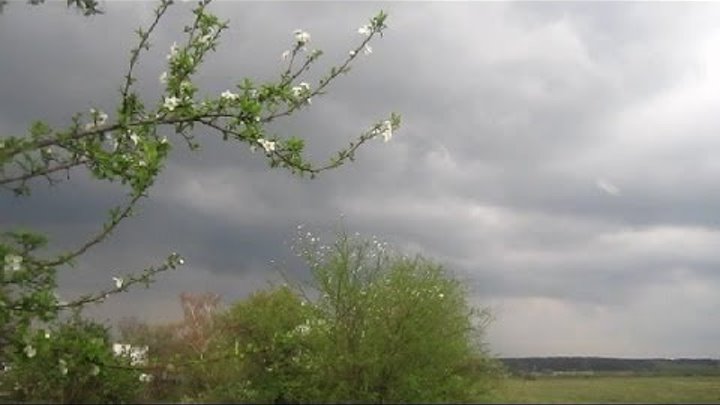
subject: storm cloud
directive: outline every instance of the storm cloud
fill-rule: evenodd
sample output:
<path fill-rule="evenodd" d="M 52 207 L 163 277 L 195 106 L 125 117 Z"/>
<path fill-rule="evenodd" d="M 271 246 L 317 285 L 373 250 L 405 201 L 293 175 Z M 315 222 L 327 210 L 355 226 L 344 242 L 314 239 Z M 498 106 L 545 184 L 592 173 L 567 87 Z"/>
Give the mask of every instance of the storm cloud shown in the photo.
<path fill-rule="evenodd" d="M 381 238 L 401 250 L 438 260 L 467 285 L 474 304 L 492 307 L 496 319 L 487 332 L 491 350 L 499 355 L 575 355 L 720 357 L 720 270 L 720 24 L 720 5 L 701 3 L 521 3 L 217 2 L 209 8 L 231 23 L 216 53 L 210 55 L 196 80 L 205 94 L 218 94 L 246 77 L 269 81 L 282 71 L 281 53 L 291 45 L 293 29 L 302 28 L 312 34 L 312 44 L 326 53 L 307 78 L 316 80 L 360 40 L 356 29 L 382 8 L 389 13 L 387 34 L 342 77 L 307 110 L 272 126 L 274 132 L 306 136 L 309 156 L 320 161 L 392 111 L 402 114 L 403 125 L 390 142 L 374 141 L 359 150 L 356 162 L 310 180 L 268 168 L 262 157 L 242 145 L 223 142 L 211 134 L 198 133 L 203 149 L 190 153 L 178 138 L 168 165 L 137 214 L 121 226 L 108 242 L 90 252 L 75 268 L 62 271 L 61 294 L 68 297 L 112 284 L 111 276 L 155 263 L 174 250 L 185 255 L 187 266 L 162 276 L 149 290 L 139 289 L 91 310 L 94 317 L 115 320 L 132 313 L 152 322 L 179 316 L 179 292 L 214 290 L 230 302 L 279 278 L 276 265 L 299 278 L 307 273 L 289 249 L 298 224 L 326 233 L 342 221 L 350 231 Z M 132 30 L 151 21 L 153 2 L 105 2 L 105 15 L 85 18 L 55 2 L 35 8 L 18 2 L 9 4 L 0 18 L 0 136 L 22 133 L 36 118 L 63 127 L 74 113 L 94 106 L 113 112 L 134 37 Z M 34 195 L 20 199 L 0 193 L 0 227 L 26 226 L 48 231 L 57 250 L 74 246 L 100 228 L 106 209 L 123 201 L 123 191 L 116 185 L 98 183 L 79 170 L 69 182 L 50 188 L 37 181 Z M 149 104 L 158 100 L 165 55 L 191 18 L 191 3 L 181 2 L 172 7 L 138 66 L 141 94 Z"/>

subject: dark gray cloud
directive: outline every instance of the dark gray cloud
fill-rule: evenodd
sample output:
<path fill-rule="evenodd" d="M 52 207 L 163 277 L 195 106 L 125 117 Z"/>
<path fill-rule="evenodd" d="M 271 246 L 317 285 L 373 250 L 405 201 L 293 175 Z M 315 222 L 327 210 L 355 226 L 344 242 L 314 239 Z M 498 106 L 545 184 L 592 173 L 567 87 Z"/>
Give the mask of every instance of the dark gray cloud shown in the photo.
<path fill-rule="evenodd" d="M 167 167 L 137 216 L 124 223 L 111 239 L 62 276 L 62 294 L 71 295 L 109 285 L 112 276 L 155 263 L 174 250 L 186 255 L 189 266 L 163 277 L 149 290 L 138 290 L 91 311 L 100 318 L 137 314 L 151 321 L 179 315 L 178 292 L 213 290 L 232 300 L 279 278 L 273 267 L 280 265 L 299 278 L 308 274 L 289 249 L 298 223 L 325 232 L 343 222 L 350 231 L 381 237 L 403 251 L 421 253 L 444 264 L 466 283 L 476 304 L 492 306 L 498 319 L 488 333 L 492 350 L 505 355 L 720 356 L 717 345 L 720 327 L 710 322 L 720 304 L 719 245 L 720 168 L 717 164 L 720 93 L 720 8 L 717 4 L 641 3 L 397 3 L 217 2 L 212 8 L 232 25 L 196 79 L 205 93 L 218 94 L 248 75 L 261 81 L 275 78 L 282 68 L 281 53 L 291 45 L 293 29 L 304 28 L 326 55 L 307 78 L 315 81 L 333 62 L 341 60 L 359 39 L 356 29 L 381 8 L 390 13 L 388 34 L 308 110 L 272 126 L 273 131 L 306 136 L 311 157 L 322 159 L 393 110 L 403 114 L 403 127 L 389 143 L 373 141 L 360 151 L 357 162 L 309 181 L 271 169 L 245 146 L 226 143 L 198 131 L 203 148 L 199 153 L 189 152 L 178 141 Z M 64 126 L 73 113 L 97 106 L 112 112 L 136 26 L 149 22 L 153 4 L 142 2 L 108 2 L 106 15 L 85 19 L 55 3 L 35 8 L 12 3 L 0 20 L 0 134 L 18 133 L 36 118 Z M 56 247 L 71 248 L 98 229 L 108 207 L 120 203 L 124 195 L 120 187 L 94 182 L 78 171 L 72 181 L 51 189 L 38 182 L 36 194 L 26 200 L 0 194 L 0 226 L 29 225 L 50 232 Z M 157 100 L 165 54 L 190 18 L 190 3 L 178 3 L 158 29 L 152 50 L 139 64 L 141 94 L 149 104 Z"/>

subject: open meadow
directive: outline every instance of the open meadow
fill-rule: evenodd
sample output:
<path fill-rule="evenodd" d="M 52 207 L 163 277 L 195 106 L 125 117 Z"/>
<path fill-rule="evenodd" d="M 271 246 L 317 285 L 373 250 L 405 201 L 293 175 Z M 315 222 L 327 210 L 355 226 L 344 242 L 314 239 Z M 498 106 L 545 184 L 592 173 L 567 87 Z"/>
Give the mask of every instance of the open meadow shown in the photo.
<path fill-rule="evenodd" d="M 497 392 L 494 403 L 720 403 L 720 376 L 601 376 L 583 377 L 567 376 L 557 377 L 547 376 L 530 379 L 516 377 L 508 378 Z"/>

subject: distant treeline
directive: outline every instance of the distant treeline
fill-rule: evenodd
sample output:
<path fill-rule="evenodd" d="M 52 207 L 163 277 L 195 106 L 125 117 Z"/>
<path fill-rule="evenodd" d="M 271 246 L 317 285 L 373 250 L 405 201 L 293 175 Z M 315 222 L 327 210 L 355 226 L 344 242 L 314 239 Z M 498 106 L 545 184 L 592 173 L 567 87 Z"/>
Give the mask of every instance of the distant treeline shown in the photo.
<path fill-rule="evenodd" d="M 714 359 L 635 359 L 596 357 L 527 357 L 525 358 L 500 358 L 502 362 L 511 373 L 518 375 L 584 372 L 607 373 L 627 372 L 641 374 L 686 375 L 720 375 L 720 360 Z"/>

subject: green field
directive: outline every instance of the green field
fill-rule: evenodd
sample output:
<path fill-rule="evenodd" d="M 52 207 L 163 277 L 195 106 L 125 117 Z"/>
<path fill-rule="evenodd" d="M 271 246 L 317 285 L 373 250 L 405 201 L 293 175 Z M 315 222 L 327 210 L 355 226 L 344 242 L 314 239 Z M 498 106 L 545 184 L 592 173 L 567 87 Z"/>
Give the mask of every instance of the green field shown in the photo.
<path fill-rule="evenodd" d="M 627 376 L 601 376 L 597 377 L 540 377 L 536 379 L 508 378 L 497 391 L 495 403 L 720 403 L 720 376 L 703 377 Z"/>

